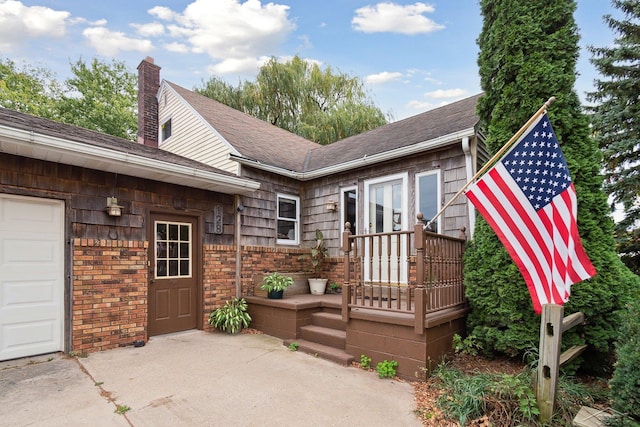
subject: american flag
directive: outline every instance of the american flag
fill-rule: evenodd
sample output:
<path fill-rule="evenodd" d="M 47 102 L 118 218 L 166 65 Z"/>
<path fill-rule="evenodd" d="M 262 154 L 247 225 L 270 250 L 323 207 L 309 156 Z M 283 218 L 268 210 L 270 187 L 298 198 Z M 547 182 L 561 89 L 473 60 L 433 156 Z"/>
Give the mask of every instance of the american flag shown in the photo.
<path fill-rule="evenodd" d="M 539 314 L 544 304 L 552 303 L 561 305 L 569 299 L 571 285 L 594 276 L 596 271 L 583 249 L 578 232 L 576 191 L 570 176 L 566 162 L 546 113 L 539 116 L 502 159 L 467 190 L 466 195 L 494 230 L 521 272 L 531 295 L 535 312 Z"/>

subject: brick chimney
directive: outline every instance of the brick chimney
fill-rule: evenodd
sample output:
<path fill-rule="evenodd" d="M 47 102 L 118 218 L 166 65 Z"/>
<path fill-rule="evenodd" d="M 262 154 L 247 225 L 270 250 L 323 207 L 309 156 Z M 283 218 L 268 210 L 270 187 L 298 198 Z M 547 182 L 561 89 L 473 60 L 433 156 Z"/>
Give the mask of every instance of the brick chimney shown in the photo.
<path fill-rule="evenodd" d="M 154 64 L 154 59 L 150 57 L 147 57 L 138 65 L 138 130 L 137 135 L 138 143 L 158 148 L 158 102 L 156 96 L 160 86 L 160 67 Z"/>

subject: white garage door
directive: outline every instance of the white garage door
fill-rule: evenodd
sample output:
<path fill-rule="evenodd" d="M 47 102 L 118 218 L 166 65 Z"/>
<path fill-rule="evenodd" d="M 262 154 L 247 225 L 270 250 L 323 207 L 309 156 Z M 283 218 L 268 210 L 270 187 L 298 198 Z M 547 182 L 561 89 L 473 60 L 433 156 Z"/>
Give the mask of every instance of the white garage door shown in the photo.
<path fill-rule="evenodd" d="M 64 286 L 64 203 L 60 201 L 16 196 L 0 195 L 0 360 L 3 360 L 63 350 L 64 306 L 63 302 Z"/>

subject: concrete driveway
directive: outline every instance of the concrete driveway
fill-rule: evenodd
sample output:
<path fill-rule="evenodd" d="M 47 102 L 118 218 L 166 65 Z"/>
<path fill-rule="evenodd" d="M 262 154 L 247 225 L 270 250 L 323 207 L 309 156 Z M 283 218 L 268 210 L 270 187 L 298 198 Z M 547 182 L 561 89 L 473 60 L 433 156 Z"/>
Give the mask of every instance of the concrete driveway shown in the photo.
<path fill-rule="evenodd" d="M 0 363 L 0 425 L 15 426 L 197 426 L 421 426 L 420 422 L 414 413 L 415 405 L 411 384 L 390 380 L 380 380 L 376 374 L 351 367 L 345 367 L 305 354 L 291 351 L 282 345 L 282 340 L 266 335 L 236 335 L 189 331 L 183 333 L 154 337 L 143 347 L 122 348 L 91 354 L 86 358 L 75 359 L 59 355 L 43 356 Z M 122 415 L 115 413 L 117 406 L 131 408 Z"/>

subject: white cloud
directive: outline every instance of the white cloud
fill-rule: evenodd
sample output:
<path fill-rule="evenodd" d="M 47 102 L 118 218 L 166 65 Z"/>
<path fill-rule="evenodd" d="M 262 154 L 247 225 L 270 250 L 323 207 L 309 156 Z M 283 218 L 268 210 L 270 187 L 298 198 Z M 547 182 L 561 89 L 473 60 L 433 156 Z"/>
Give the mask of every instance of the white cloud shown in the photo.
<path fill-rule="evenodd" d="M 157 6 L 148 10 L 149 14 L 158 18 L 166 21 L 170 21 L 175 19 L 179 17 L 179 14 L 173 11 L 167 7 Z"/>
<path fill-rule="evenodd" d="M 165 29 L 163 24 L 156 22 L 145 24 L 131 24 L 137 31 L 137 33 L 144 37 L 156 37 L 164 34 Z"/>
<path fill-rule="evenodd" d="M 84 30 L 83 35 L 94 49 L 100 54 L 106 56 L 114 57 L 121 51 L 137 51 L 146 53 L 152 50 L 153 46 L 150 40 L 136 39 L 128 37 L 123 33 L 111 31 L 103 27 L 92 27 Z"/>
<path fill-rule="evenodd" d="M 426 110 L 434 108 L 436 106 L 432 103 L 427 102 L 423 101 L 414 100 L 407 102 L 407 106 L 412 109 L 417 110 Z"/>
<path fill-rule="evenodd" d="M 248 0 L 242 3 L 238 0 L 195 0 L 180 13 L 165 7 L 155 7 L 147 11 L 153 16 L 166 22 L 166 29 L 170 37 L 174 39 L 174 46 L 185 45 L 189 47 L 188 52 L 205 53 L 218 62 L 211 67 L 219 73 L 251 68 L 258 64 L 261 56 L 270 55 L 296 27 L 288 17 L 289 6 L 281 5 L 271 2 L 263 5 L 260 0 Z"/>
<path fill-rule="evenodd" d="M 269 57 L 261 57 L 259 58 L 250 58 L 234 59 L 232 58 L 223 60 L 215 64 L 208 67 L 208 71 L 212 74 L 222 75 L 229 74 L 255 74 L 261 66 L 268 61 Z"/>
<path fill-rule="evenodd" d="M 467 95 L 467 90 L 457 88 L 455 89 L 438 90 L 425 93 L 424 96 L 428 98 L 435 99 L 461 98 Z"/>
<path fill-rule="evenodd" d="M 387 71 L 376 74 L 369 75 L 365 77 L 365 82 L 371 84 L 382 84 L 386 83 L 400 79 L 403 75 L 399 72 L 385 72 Z"/>
<path fill-rule="evenodd" d="M 439 24 L 423 15 L 426 13 L 432 13 L 436 10 L 432 5 L 418 2 L 412 5 L 401 5 L 389 2 L 379 3 L 374 6 L 367 6 L 356 9 L 352 24 L 355 30 L 367 33 L 382 32 L 392 32 L 410 35 L 433 32 L 444 28 L 444 25 Z"/>
<path fill-rule="evenodd" d="M 66 11 L 57 11 L 47 7 L 39 6 L 26 6 L 20 1 L 9 0 L 7 1 L 0 1 L 0 49 L 7 51 L 13 51 L 30 38 L 59 38 L 64 36 L 66 32 L 66 26 L 70 13 Z"/>
<path fill-rule="evenodd" d="M 164 48 L 169 51 L 173 52 L 182 53 L 189 53 L 190 51 L 189 47 L 186 44 L 174 42 L 172 43 L 168 43 L 163 45 L 163 49 Z"/>

